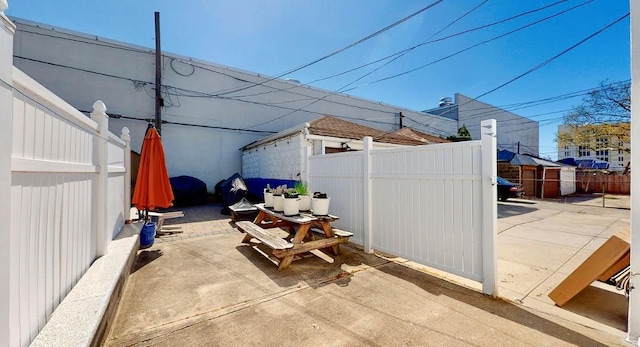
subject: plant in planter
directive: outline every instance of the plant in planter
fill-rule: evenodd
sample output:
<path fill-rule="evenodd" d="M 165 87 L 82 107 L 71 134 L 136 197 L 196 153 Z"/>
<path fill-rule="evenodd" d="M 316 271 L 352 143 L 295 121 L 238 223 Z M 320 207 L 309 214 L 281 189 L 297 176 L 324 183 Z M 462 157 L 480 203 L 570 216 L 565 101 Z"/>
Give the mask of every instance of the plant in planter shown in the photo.
<path fill-rule="evenodd" d="M 293 188 L 286 190 L 284 194 L 283 212 L 286 216 L 290 216 L 299 214 L 299 196 L 297 191 Z"/>
<path fill-rule="evenodd" d="M 284 210 L 284 194 L 287 188 L 287 186 L 286 185 L 282 185 L 275 188 L 272 193 L 273 195 L 273 207 L 274 211 L 281 212 Z"/>
<path fill-rule="evenodd" d="M 314 192 L 312 200 L 312 209 L 314 215 L 328 215 L 330 199 L 325 193 L 319 192 Z"/>
<path fill-rule="evenodd" d="M 307 183 L 303 181 L 299 181 L 294 185 L 294 189 L 298 192 L 300 200 L 299 205 L 300 212 L 301 211 L 307 211 L 311 209 L 311 197 L 309 194 L 309 187 Z"/>
<path fill-rule="evenodd" d="M 267 207 L 273 207 L 273 190 L 268 183 L 266 187 L 264 190 L 264 206 Z"/>

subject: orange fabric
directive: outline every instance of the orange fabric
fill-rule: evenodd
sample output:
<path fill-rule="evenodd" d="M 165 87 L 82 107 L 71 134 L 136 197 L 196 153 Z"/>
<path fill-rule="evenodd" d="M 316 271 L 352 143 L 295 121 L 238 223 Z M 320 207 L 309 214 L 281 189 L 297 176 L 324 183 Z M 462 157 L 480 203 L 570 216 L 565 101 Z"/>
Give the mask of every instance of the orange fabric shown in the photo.
<path fill-rule="evenodd" d="M 136 183 L 133 196 L 132 203 L 138 210 L 162 208 L 170 207 L 174 198 L 167 171 L 164 152 L 160 136 L 155 128 L 150 128 L 147 132 L 143 143 L 142 150 Z"/>

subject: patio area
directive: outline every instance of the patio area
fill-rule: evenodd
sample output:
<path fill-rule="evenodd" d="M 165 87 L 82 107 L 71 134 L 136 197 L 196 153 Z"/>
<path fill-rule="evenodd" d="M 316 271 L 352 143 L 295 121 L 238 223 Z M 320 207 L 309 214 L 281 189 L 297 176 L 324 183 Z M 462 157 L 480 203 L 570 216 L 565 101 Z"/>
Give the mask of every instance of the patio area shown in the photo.
<path fill-rule="evenodd" d="M 194 346 L 276 345 L 280 346 L 323 345 L 340 346 L 379 345 L 409 346 L 416 345 L 479 346 L 562 345 L 601 346 L 624 345 L 626 315 L 623 295 L 602 286 L 590 287 L 563 308 L 556 307 L 545 295 L 561 280 L 566 269 L 588 256 L 588 250 L 559 240 L 538 240 L 525 236 L 528 230 L 540 236 L 546 217 L 555 216 L 557 225 L 559 216 L 588 215 L 590 225 L 602 225 L 587 242 L 592 247 L 626 224 L 624 211 L 589 212 L 598 207 L 540 202 L 515 202 L 500 205 L 498 251 L 501 298 L 493 299 L 478 292 L 479 285 L 405 260 L 381 254 L 366 255 L 359 246 L 349 243 L 341 245 L 342 254 L 331 264 L 313 255 L 295 262 L 287 270 L 281 271 L 249 246 L 241 243 L 243 235 L 234 229 L 229 217 L 220 214 L 220 205 L 208 205 L 183 209 L 185 217 L 165 222 L 180 225 L 184 233 L 158 237 L 152 247 L 139 251 L 106 342 L 107 346 L 189 345 Z M 547 250 L 531 251 L 526 258 L 520 250 L 541 244 L 574 255 L 561 262 Z M 606 301 L 593 300 L 603 296 L 618 303 L 599 310 L 594 305 L 607 306 Z"/>

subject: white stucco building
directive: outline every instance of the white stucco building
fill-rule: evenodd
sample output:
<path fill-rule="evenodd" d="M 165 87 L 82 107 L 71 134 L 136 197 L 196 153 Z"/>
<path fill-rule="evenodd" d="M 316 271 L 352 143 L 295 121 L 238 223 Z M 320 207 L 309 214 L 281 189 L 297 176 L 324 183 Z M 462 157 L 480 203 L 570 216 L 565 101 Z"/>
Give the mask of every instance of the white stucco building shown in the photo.
<path fill-rule="evenodd" d="M 393 131 L 399 128 L 400 112 L 411 119 L 438 122 L 438 131 L 416 124 L 409 124 L 426 133 L 447 136 L 457 133 L 457 124 L 454 120 L 342 94 L 337 94 L 281 79 L 276 79 L 167 52 L 162 53 L 162 98 L 163 102 L 161 134 L 170 176 L 189 175 L 204 181 L 212 192 L 217 182 L 241 171 L 241 154 L 238 149 L 261 138 L 324 115 L 329 115 L 386 131 Z M 99 98 L 108 106 L 107 112 L 112 118 L 109 124 L 111 130 L 115 131 L 125 126 L 131 129 L 132 149 L 139 152 L 148 122 L 155 118 L 155 57 L 153 49 L 124 43 L 19 19 L 12 18 L 17 27 L 14 43 L 14 65 L 19 68 L 79 110 L 90 111 L 92 103 Z"/>

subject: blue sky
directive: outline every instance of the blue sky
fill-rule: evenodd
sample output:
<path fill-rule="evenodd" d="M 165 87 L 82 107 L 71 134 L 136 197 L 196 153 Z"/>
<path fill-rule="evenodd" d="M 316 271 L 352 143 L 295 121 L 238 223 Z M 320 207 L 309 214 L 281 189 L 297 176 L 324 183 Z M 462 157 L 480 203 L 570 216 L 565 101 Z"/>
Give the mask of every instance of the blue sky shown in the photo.
<path fill-rule="evenodd" d="M 324 89 L 337 90 L 376 68 L 381 68 L 351 85 L 349 94 L 416 110 L 435 108 L 440 98 L 458 92 L 473 98 L 480 96 L 560 53 L 629 12 L 629 0 L 554 0 L 532 1 L 494 0 L 444 0 L 413 18 L 363 43 L 309 67 L 285 76 L 307 83 L 371 62 L 433 38 L 441 38 L 545 6 L 555 4 L 543 10 L 497 25 L 415 48 L 407 54 L 383 67 L 384 61 L 344 75 L 311 84 Z M 237 1 L 185 0 L 180 2 L 160 0 L 112 1 L 73 1 L 9 0 L 8 15 L 147 47 L 154 47 L 154 11 L 160 11 L 162 50 L 271 76 L 279 75 L 348 45 L 436 1 L 360 0 L 282 0 L 278 1 L 248 0 Z M 629 21 L 628 17 L 542 67 L 496 91 L 478 98 L 484 102 L 509 109 L 514 105 L 597 87 L 601 81 L 622 81 L 630 79 Z M 540 156 L 555 158 L 557 150 L 554 138 L 564 111 L 580 103 L 581 96 L 511 111 L 540 122 Z M 380 82 L 371 83 L 430 63 L 453 53 L 580 4 L 578 8 L 415 71 Z M 450 23 L 478 5 L 482 5 L 455 23 Z"/>

